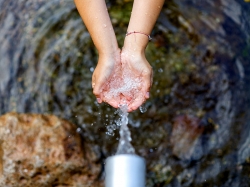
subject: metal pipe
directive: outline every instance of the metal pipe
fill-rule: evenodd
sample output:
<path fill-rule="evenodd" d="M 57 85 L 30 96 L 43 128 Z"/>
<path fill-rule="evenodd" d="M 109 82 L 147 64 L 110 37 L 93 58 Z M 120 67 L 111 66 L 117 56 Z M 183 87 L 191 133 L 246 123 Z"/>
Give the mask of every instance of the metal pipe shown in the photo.
<path fill-rule="evenodd" d="M 145 173 L 146 169 L 145 165 L 145 161 L 143 158 L 136 155 L 126 154 L 120 154 L 122 155 L 117 155 L 107 158 L 106 162 L 105 171 L 105 187 L 145 187 Z"/>

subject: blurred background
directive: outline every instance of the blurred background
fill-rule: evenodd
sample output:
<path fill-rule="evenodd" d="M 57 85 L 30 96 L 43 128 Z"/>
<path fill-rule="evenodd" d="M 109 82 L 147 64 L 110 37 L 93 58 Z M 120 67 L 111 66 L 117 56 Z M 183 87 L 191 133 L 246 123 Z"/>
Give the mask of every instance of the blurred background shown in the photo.
<path fill-rule="evenodd" d="M 197 187 L 209 186 L 214 187 L 250 187 L 250 27 L 250 3 L 243 0 L 166 0 L 162 11 L 151 35 L 153 39 L 148 45 L 146 52 L 147 58 L 154 70 L 154 80 L 150 95 L 150 99 L 138 110 L 129 114 L 129 126 L 132 136 L 132 142 L 137 154 L 145 158 L 147 162 L 147 187 L 184 187 L 188 186 Z M 97 167 L 103 168 L 107 157 L 116 153 L 119 137 L 119 131 L 116 126 L 117 114 L 116 110 L 106 104 L 99 105 L 92 94 L 91 77 L 97 61 L 98 56 L 89 34 L 77 11 L 73 1 L 69 0 L 26 0 L 0 0 L 0 115 L 13 111 L 20 113 L 31 113 L 52 114 L 69 121 L 77 126 L 77 132 L 81 134 L 85 149 L 95 153 Z M 120 47 L 122 47 L 132 7 L 133 0 L 107 0 L 107 5 Z M 102 168 L 100 174 L 96 177 L 96 181 L 102 183 L 104 176 L 104 172 Z"/>

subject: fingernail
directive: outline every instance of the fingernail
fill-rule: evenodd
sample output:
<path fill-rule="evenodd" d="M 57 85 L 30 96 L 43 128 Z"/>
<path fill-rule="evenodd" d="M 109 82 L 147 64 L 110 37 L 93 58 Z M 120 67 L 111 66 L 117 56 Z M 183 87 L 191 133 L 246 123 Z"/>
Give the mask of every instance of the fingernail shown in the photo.
<path fill-rule="evenodd" d="M 149 98 L 150 97 L 150 93 L 148 91 L 146 94 L 146 98 Z"/>
<path fill-rule="evenodd" d="M 103 101 L 99 98 L 97 98 L 97 102 L 100 103 Z"/>

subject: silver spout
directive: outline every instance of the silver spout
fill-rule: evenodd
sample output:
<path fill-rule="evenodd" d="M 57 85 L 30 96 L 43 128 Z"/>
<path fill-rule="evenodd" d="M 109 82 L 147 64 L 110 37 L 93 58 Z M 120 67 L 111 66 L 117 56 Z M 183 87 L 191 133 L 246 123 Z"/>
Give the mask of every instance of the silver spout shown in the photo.
<path fill-rule="evenodd" d="M 106 162 L 105 171 L 105 187 L 145 187 L 145 172 L 146 168 L 145 166 L 145 162 L 143 158 L 136 155 L 124 154 L 120 154 L 122 155 L 117 155 L 107 158 Z"/>

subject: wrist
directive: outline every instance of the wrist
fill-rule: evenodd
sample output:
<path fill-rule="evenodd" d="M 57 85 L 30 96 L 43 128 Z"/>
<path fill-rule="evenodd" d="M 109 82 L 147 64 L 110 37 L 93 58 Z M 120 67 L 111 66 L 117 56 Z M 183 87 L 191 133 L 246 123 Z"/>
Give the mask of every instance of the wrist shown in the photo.
<path fill-rule="evenodd" d="M 111 31 L 104 30 L 103 37 L 100 37 L 98 40 L 98 42 L 94 42 L 97 49 L 99 55 L 102 56 L 109 56 L 111 57 L 117 54 L 118 53 L 120 53 L 120 48 L 119 50 L 118 44 L 116 39 L 115 34 L 112 29 Z"/>
<path fill-rule="evenodd" d="M 99 55 L 99 57 L 98 64 L 102 64 L 111 65 L 111 66 L 115 64 L 115 63 L 120 61 L 120 54 L 121 50 L 117 47 L 117 48 L 106 50 L 98 51 Z"/>
<path fill-rule="evenodd" d="M 114 58 L 119 57 L 120 53 L 120 48 L 119 50 L 118 46 L 114 47 L 109 47 L 98 50 L 97 48 L 99 56 L 99 57 Z"/>
<path fill-rule="evenodd" d="M 147 46 L 149 39 L 149 37 L 147 35 L 139 33 L 134 33 L 130 34 L 125 37 L 123 49 L 124 47 L 126 50 L 130 50 L 131 52 L 138 53 L 144 53 L 145 50 Z"/>

